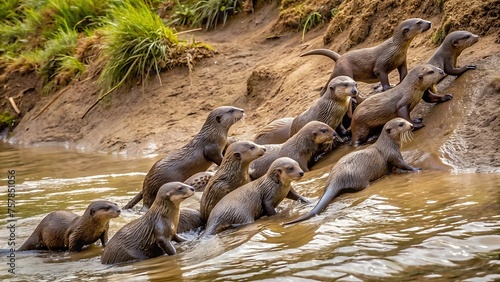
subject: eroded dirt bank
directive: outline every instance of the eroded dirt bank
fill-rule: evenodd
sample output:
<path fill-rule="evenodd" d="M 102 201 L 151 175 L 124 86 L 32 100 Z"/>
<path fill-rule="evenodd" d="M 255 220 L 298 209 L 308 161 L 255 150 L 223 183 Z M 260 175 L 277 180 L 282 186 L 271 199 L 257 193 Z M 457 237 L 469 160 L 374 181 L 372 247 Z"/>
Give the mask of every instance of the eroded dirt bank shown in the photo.
<path fill-rule="evenodd" d="M 13 143 L 30 145 L 45 142 L 57 142 L 82 151 L 118 152 L 136 156 L 154 153 L 162 154 L 179 147 L 197 133 L 209 111 L 217 106 L 230 105 L 244 108 L 248 115 L 245 121 L 234 125 L 230 134 L 243 139 L 252 137 L 258 128 L 277 118 L 296 115 L 306 109 L 318 95 L 319 89 L 325 82 L 334 65 L 330 60 L 319 57 L 299 58 L 299 54 L 307 50 L 326 47 L 344 53 L 347 49 L 372 46 L 390 36 L 393 27 L 403 18 L 420 17 L 432 21 L 433 27 L 427 32 L 417 36 L 409 50 L 408 59 L 409 68 L 425 62 L 438 46 L 432 43 L 434 32 L 451 20 L 458 27 L 463 27 L 465 19 L 470 16 L 447 0 L 441 10 L 425 1 L 419 10 L 411 0 L 405 5 L 396 1 L 384 8 L 372 1 L 344 1 L 339 8 L 339 19 L 347 18 L 341 32 L 334 33 L 333 39 L 328 41 L 333 27 L 326 24 L 306 34 L 305 41 L 301 43 L 301 34 L 294 31 L 279 31 L 274 27 L 279 15 L 278 2 L 259 1 L 254 14 L 241 14 L 232 18 L 225 27 L 214 31 L 183 34 L 185 39 L 195 38 L 210 44 L 218 50 L 218 54 L 197 64 L 191 73 L 185 67 L 162 73 L 162 85 L 151 76 L 143 94 L 139 85 L 131 89 L 123 89 L 82 119 L 81 117 L 98 97 L 98 90 L 92 80 L 75 82 L 55 99 L 52 104 L 39 114 L 55 96 L 44 97 L 35 103 L 39 96 L 37 81 L 33 74 L 10 78 L 3 87 L 6 95 L 17 96 L 23 117 L 20 123 L 7 141 Z M 489 20 L 496 15 L 480 13 L 490 6 L 498 12 L 498 1 L 477 1 L 469 7 L 475 17 L 469 21 L 470 31 L 481 35 L 480 42 L 463 52 L 459 59 L 459 65 L 476 64 L 478 69 L 466 73 L 457 79 L 450 77 L 438 87 L 441 93 L 452 93 L 455 97 L 450 102 L 435 106 L 421 105 L 414 114 L 425 116 L 426 127 L 415 134 L 415 143 L 405 147 L 406 153 L 415 162 L 431 166 L 421 155 L 427 155 L 438 162 L 440 157 L 446 157 L 446 163 L 465 171 L 499 171 L 500 157 L 498 142 L 500 138 L 499 93 L 500 42 L 497 21 L 492 21 L 487 30 L 477 29 L 479 18 Z M 372 92 L 372 85 L 359 83 L 363 95 Z M 398 81 L 397 72 L 393 72 L 390 77 L 392 84 Z M 454 12 L 455 18 L 443 17 L 446 10 Z M 366 16 L 368 9 L 379 11 Z"/>

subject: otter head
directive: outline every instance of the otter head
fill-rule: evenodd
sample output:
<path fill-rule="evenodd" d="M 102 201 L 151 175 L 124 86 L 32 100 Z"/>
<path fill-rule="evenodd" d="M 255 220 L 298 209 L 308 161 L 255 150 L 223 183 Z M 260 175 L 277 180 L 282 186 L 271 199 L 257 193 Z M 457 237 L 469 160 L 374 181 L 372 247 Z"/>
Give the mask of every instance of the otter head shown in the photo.
<path fill-rule="evenodd" d="M 304 126 L 299 132 L 301 131 L 305 134 L 309 136 L 313 140 L 315 144 L 319 144 L 330 143 L 332 142 L 334 138 L 339 138 L 337 134 L 331 127 L 324 123 L 319 121 L 311 121 Z"/>
<path fill-rule="evenodd" d="M 421 89 L 427 89 L 431 87 L 440 81 L 445 75 L 444 71 L 441 69 L 435 66 L 429 64 L 425 64 L 423 65 L 417 66 L 410 70 L 409 74 L 410 76 L 410 72 L 413 72 L 417 76 L 419 85 Z"/>
<path fill-rule="evenodd" d="M 479 36 L 474 34 L 467 31 L 455 31 L 450 33 L 446 36 L 446 37 L 443 42 L 443 46 L 445 44 L 452 47 L 454 51 L 457 55 L 459 54 L 465 49 L 473 45 L 478 42 L 479 38 Z"/>
<path fill-rule="evenodd" d="M 162 206 L 169 201 L 173 203 L 177 206 L 184 200 L 194 195 L 194 188 L 186 184 L 179 182 L 170 182 L 161 186 L 157 194 L 153 205 L 157 205 Z"/>
<path fill-rule="evenodd" d="M 395 30 L 394 35 L 398 37 L 402 36 L 407 40 L 411 41 L 415 36 L 430 29 L 431 27 L 431 22 L 418 18 L 412 18 L 406 20 L 402 22 L 397 26 Z"/>
<path fill-rule="evenodd" d="M 358 93 L 357 87 L 357 83 L 351 78 L 347 76 L 337 76 L 330 81 L 328 85 L 328 91 L 333 94 L 340 96 L 346 96 L 355 97 Z"/>
<path fill-rule="evenodd" d="M 266 148 L 264 146 L 258 145 L 253 142 L 249 141 L 239 141 L 230 145 L 227 150 L 227 154 L 230 154 L 234 159 L 239 160 L 245 163 L 249 163 L 254 160 L 262 156 L 266 152 Z"/>
<path fill-rule="evenodd" d="M 398 142 L 402 139 L 411 139 L 411 132 L 413 128 L 413 124 L 402 118 L 394 118 L 386 123 L 383 128 L 383 133 L 381 134 L 385 134 L 389 136 L 394 140 Z"/>
<path fill-rule="evenodd" d="M 210 121 L 220 125 L 224 128 L 228 129 L 235 123 L 244 117 L 244 110 L 242 109 L 230 106 L 222 106 L 215 109 L 211 112 L 207 118 L 207 122 Z"/>
<path fill-rule="evenodd" d="M 287 157 L 282 157 L 275 160 L 271 165 L 268 170 L 267 175 L 276 183 L 288 183 L 294 180 L 300 180 L 304 174 L 303 170 L 300 167 L 297 161 Z"/>
<path fill-rule="evenodd" d="M 116 218 L 120 216 L 121 210 L 117 204 L 109 201 L 95 201 L 88 206 L 86 212 L 84 213 L 87 213 L 94 218 L 98 219 L 99 220 L 104 220 L 106 221 L 112 218 Z"/>

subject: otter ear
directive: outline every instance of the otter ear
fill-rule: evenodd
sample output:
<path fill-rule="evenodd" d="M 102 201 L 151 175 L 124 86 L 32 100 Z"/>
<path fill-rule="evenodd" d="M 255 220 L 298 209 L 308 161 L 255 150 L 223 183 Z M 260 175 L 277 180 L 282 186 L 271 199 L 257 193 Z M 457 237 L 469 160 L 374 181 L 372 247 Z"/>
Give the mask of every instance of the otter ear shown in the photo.
<path fill-rule="evenodd" d="M 94 208 L 91 208 L 90 213 L 91 217 L 92 216 L 96 213 L 95 212 Z"/>
<path fill-rule="evenodd" d="M 235 152 L 233 155 L 237 160 L 241 160 L 241 154 L 239 152 Z"/>
<path fill-rule="evenodd" d="M 460 42 L 456 39 L 453 39 L 452 42 L 453 47 L 456 47 L 459 43 Z"/>
<path fill-rule="evenodd" d="M 276 183 L 279 184 L 280 182 L 280 176 L 282 172 L 282 170 L 281 169 L 277 169 L 273 171 L 271 175 L 271 179 Z"/>
<path fill-rule="evenodd" d="M 389 134 L 391 133 L 391 129 L 389 127 L 387 130 L 386 128 L 386 133 Z"/>
<path fill-rule="evenodd" d="M 315 131 L 312 132 L 312 136 L 314 139 L 317 135 L 317 132 Z"/>
<path fill-rule="evenodd" d="M 220 116 L 216 116 L 216 120 L 219 124 L 221 122 L 221 118 L 223 117 Z"/>
<path fill-rule="evenodd" d="M 423 80 L 424 75 L 423 74 L 419 74 L 418 76 L 419 80 Z"/>
<path fill-rule="evenodd" d="M 330 89 L 332 93 L 335 93 L 336 89 L 336 85 L 331 85 L 333 86 L 329 86 L 329 90 Z"/>

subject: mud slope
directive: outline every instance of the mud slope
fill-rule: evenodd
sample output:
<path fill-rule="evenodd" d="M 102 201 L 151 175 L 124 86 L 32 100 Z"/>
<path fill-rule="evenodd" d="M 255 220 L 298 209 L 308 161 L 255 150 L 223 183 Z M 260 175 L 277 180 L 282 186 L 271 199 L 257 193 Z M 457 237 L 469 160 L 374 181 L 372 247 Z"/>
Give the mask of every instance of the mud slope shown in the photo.
<path fill-rule="evenodd" d="M 344 1 L 339 8 L 338 18 L 334 18 L 331 23 L 308 33 L 302 44 L 300 34 L 293 31 L 276 34 L 271 30 L 279 15 L 278 2 L 259 1 L 254 14 L 240 14 L 232 18 L 225 27 L 214 31 L 185 34 L 185 39 L 195 38 L 210 44 L 220 51 L 216 55 L 197 64 L 191 73 L 186 67 L 162 73 L 162 85 L 154 77 L 149 80 L 143 94 L 139 86 L 122 90 L 83 119 L 82 115 L 99 96 L 93 81 L 75 82 L 65 91 L 41 114 L 34 118 L 55 96 L 44 97 L 37 103 L 24 102 L 21 94 L 19 100 L 23 106 L 24 117 L 11 136 L 8 142 L 28 145 L 43 142 L 57 142 L 82 151 L 99 151 L 124 153 L 134 156 L 156 153 L 162 154 L 180 146 L 198 132 L 209 110 L 221 105 L 233 105 L 246 109 L 246 121 L 235 124 L 230 133 L 241 138 L 251 138 L 258 128 L 277 118 L 296 115 L 308 107 L 318 96 L 319 89 L 325 82 L 333 66 L 331 61 L 318 57 L 298 58 L 300 53 L 313 48 L 331 48 L 341 53 L 350 48 L 373 46 L 389 36 L 398 19 L 419 17 L 433 21 L 432 30 L 416 37 L 409 51 L 409 67 L 425 62 L 437 47 L 432 41 L 434 33 L 453 19 L 450 29 L 465 28 L 482 35 L 479 43 L 464 51 L 459 59 L 459 64 L 476 64 L 479 68 L 458 78 L 450 77 L 438 87 L 441 93 L 452 93 L 455 97 L 450 102 L 435 106 L 421 105 L 414 115 L 424 116 L 426 127 L 415 133 L 415 141 L 404 148 L 406 155 L 424 167 L 448 168 L 440 160 L 464 170 L 477 167 L 474 171 L 497 171 L 500 163 L 497 141 L 500 133 L 498 113 L 500 102 L 497 71 L 500 67 L 497 20 L 486 30 L 481 30 L 481 25 L 475 21 L 465 21 L 466 13 L 450 5 L 447 0 L 442 8 L 429 4 L 440 1 L 425 1 L 418 9 L 411 0 L 407 6 L 397 1 L 390 5 L 382 7 L 374 1 Z M 14 95 L 24 88 L 25 76 L 7 81 L 3 89 Z M 470 10 L 479 16 L 479 12 L 499 1 L 475 1 Z M 352 22 L 346 20 L 341 33 L 331 34 L 333 24 L 349 14 Z M 359 83 L 363 94 L 369 94 L 373 86 Z M 324 46 L 326 36 L 331 36 L 334 43 Z M 24 96 L 39 97 L 36 91 L 29 91 Z M 394 83 L 399 79 L 394 71 L 389 79 Z M 354 24 L 361 17 L 366 20 L 362 26 Z M 367 18 L 363 16 L 366 11 L 376 8 Z M 451 19 L 450 12 L 456 12 L 456 17 Z M 491 17 L 496 14 L 487 14 L 482 18 Z M 391 12 L 398 17 L 390 18 Z"/>

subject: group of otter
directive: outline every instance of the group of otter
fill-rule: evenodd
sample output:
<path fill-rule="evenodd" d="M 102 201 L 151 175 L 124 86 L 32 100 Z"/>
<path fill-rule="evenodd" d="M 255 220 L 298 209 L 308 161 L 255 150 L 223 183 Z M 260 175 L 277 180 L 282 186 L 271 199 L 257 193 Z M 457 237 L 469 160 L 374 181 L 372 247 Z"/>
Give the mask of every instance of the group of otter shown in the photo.
<path fill-rule="evenodd" d="M 92 202 L 82 216 L 64 211 L 56 211 L 46 216 L 19 250 L 35 249 L 80 251 L 83 247 L 100 239 L 104 249 L 100 262 L 107 264 L 138 261 L 159 256 L 177 254 L 171 241 L 183 242 L 187 240 L 177 234 L 200 228 L 202 238 L 213 235 L 235 226 L 250 223 L 263 216 L 272 216 L 277 213 L 276 208 L 285 198 L 309 203 L 292 188 L 291 183 L 300 179 L 322 155 L 334 150 L 334 145 L 345 141 L 342 137 L 351 132 L 353 146 L 362 145 L 372 134 L 380 134 L 375 143 L 344 156 L 333 166 L 327 179 L 323 196 L 310 212 L 284 224 L 290 224 L 305 220 L 320 213 L 344 189 L 362 190 L 372 182 L 397 168 L 401 171 L 420 171 L 404 161 L 400 151 L 401 141 L 407 139 L 412 130 L 424 127 L 421 117 L 412 121 L 410 113 L 422 98 L 427 103 L 441 103 L 451 99 L 452 95 L 437 95 L 435 86 L 446 74 L 458 76 L 476 66 L 457 67 L 457 58 L 463 50 L 478 41 L 478 36 L 466 31 L 451 32 L 427 63 L 407 70 L 406 56 L 408 47 L 415 36 L 430 29 L 431 22 L 412 17 L 396 26 L 393 36 L 378 46 L 350 51 L 341 56 L 333 51 L 324 49 L 313 50 L 301 55 L 324 55 L 334 60 L 336 65 L 319 98 L 305 111 L 294 118 L 281 118 L 262 128 L 252 141 L 228 140 L 228 132 L 231 126 L 244 117 L 244 110 L 229 106 L 220 107 L 211 111 L 198 134 L 186 145 L 156 162 L 146 175 L 142 189 L 123 209 L 130 209 L 142 199 L 144 215 L 122 227 L 107 243 L 109 220 L 119 216 L 120 210 L 116 204 L 105 201 Z M 356 81 L 381 83 L 383 92 L 360 99 Z M 199 210 L 180 208 L 180 202 L 194 194 L 195 189 L 202 192 Z M 401 83 L 391 88 L 388 79 L 388 73 L 397 68 Z M 214 163 L 219 167 L 214 173 L 205 171 Z M 343 123 L 347 119 L 351 123 Z"/>

